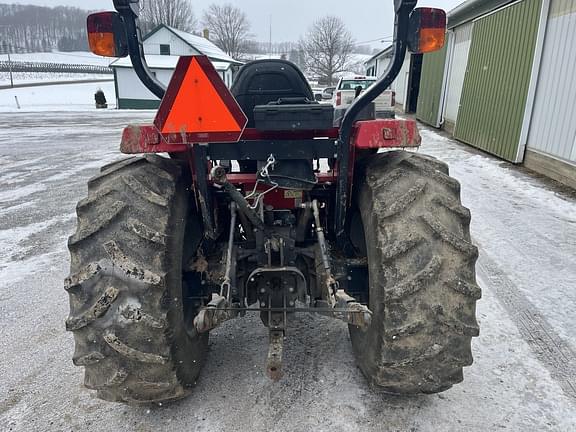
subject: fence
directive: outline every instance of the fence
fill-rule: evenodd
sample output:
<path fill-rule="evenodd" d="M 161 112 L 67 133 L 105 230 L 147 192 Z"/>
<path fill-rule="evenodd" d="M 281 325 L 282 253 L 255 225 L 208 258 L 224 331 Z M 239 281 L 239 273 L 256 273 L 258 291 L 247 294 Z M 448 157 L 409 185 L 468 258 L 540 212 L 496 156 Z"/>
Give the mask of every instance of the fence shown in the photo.
<path fill-rule="evenodd" d="M 104 66 L 77 64 L 64 64 L 60 63 L 38 62 L 4 61 L 0 61 L 0 72 L 52 72 L 71 73 L 94 74 L 111 74 L 114 72 L 109 67 Z"/>

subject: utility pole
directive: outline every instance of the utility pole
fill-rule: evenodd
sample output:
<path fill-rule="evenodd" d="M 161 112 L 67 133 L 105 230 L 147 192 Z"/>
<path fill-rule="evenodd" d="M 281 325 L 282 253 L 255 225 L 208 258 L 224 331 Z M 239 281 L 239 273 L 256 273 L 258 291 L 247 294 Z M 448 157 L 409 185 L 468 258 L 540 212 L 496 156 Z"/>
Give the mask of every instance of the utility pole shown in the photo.
<path fill-rule="evenodd" d="M 8 63 L 10 79 L 10 85 L 12 89 L 14 86 L 13 81 L 13 77 L 12 64 L 10 56 L 10 47 L 8 47 Z"/>
<path fill-rule="evenodd" d="M 272 14 L 270 14 L 270 21 L 269 38 L 269 58 L 273 57 L 272 56 Z"/>
<path fill-rule="evenodd" d="M 10 54 L 11 45 L 9 44 L 5 45 L 7 46 L 8 63 L 10 79 L 10 85 L 12 89 L 14 85 L 13 82 L 13 75 L 12 64 Z M 9 27 L 12 25 L 0 25 L 0 27 Z"/>

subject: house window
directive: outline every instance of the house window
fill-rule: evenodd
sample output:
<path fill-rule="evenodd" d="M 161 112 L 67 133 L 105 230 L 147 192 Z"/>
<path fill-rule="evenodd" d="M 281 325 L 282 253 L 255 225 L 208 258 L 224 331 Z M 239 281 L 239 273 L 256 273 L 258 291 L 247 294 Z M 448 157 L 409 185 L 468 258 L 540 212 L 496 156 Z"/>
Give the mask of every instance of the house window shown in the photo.
<path fill-rule="evenodd" d="M 168 44 L 160 44 L 160 55 L 170 55 L 170 45 Z"/>

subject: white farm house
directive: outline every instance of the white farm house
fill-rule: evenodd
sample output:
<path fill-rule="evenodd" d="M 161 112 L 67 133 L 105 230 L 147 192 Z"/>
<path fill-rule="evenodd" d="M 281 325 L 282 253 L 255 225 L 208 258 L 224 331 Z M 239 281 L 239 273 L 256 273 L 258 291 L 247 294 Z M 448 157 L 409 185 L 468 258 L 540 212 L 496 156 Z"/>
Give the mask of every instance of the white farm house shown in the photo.
<path fill-rule="evenodd" d="M 235 60 L 206 38 L 181 31 L 164 25 L 160 25 L 150 32 L 144 39 L 143 44 L 147 62 L 150 69 L 159 81 L 168 85 L 180 56 L 199 55 L 207 55 L 227 86 L 231 85 L 236 71 L 242 63 Z M 161 101 L 143 85 L 138 78 L 132 66 L 130 59 L 126 57 L 114 61 L 109 65 L 114 71 L 117 106 L 120 109 L 157 109 Z"/>

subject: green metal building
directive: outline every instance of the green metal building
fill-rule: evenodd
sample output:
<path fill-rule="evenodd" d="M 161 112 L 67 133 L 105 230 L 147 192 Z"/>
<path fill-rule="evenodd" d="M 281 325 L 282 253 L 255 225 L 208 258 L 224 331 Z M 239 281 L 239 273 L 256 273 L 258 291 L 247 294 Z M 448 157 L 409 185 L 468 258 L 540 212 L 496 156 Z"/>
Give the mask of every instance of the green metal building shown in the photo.
<path fill-rule="evenodd" d="M 449 13 L 447 43 L 444 50 L 424 55 L 417 113 L 417 118 L 426 124 L 448 130 L 458 140 L 514 163 L 525 163 L 528 167 L 572 186 L 576 188 L 576 113 L 574 99 L 563 95 L 576 95 L 575 69 L 576 57 L 573 49 L 576 38 L 576 30 L 572 24 L 576 16 L 576 0 L 469 0 Z M 548 104 L 549 94 L 557 95 L 563 107 L 559 110 L 563 115 L 552 115 L 557 107 Z"/>

